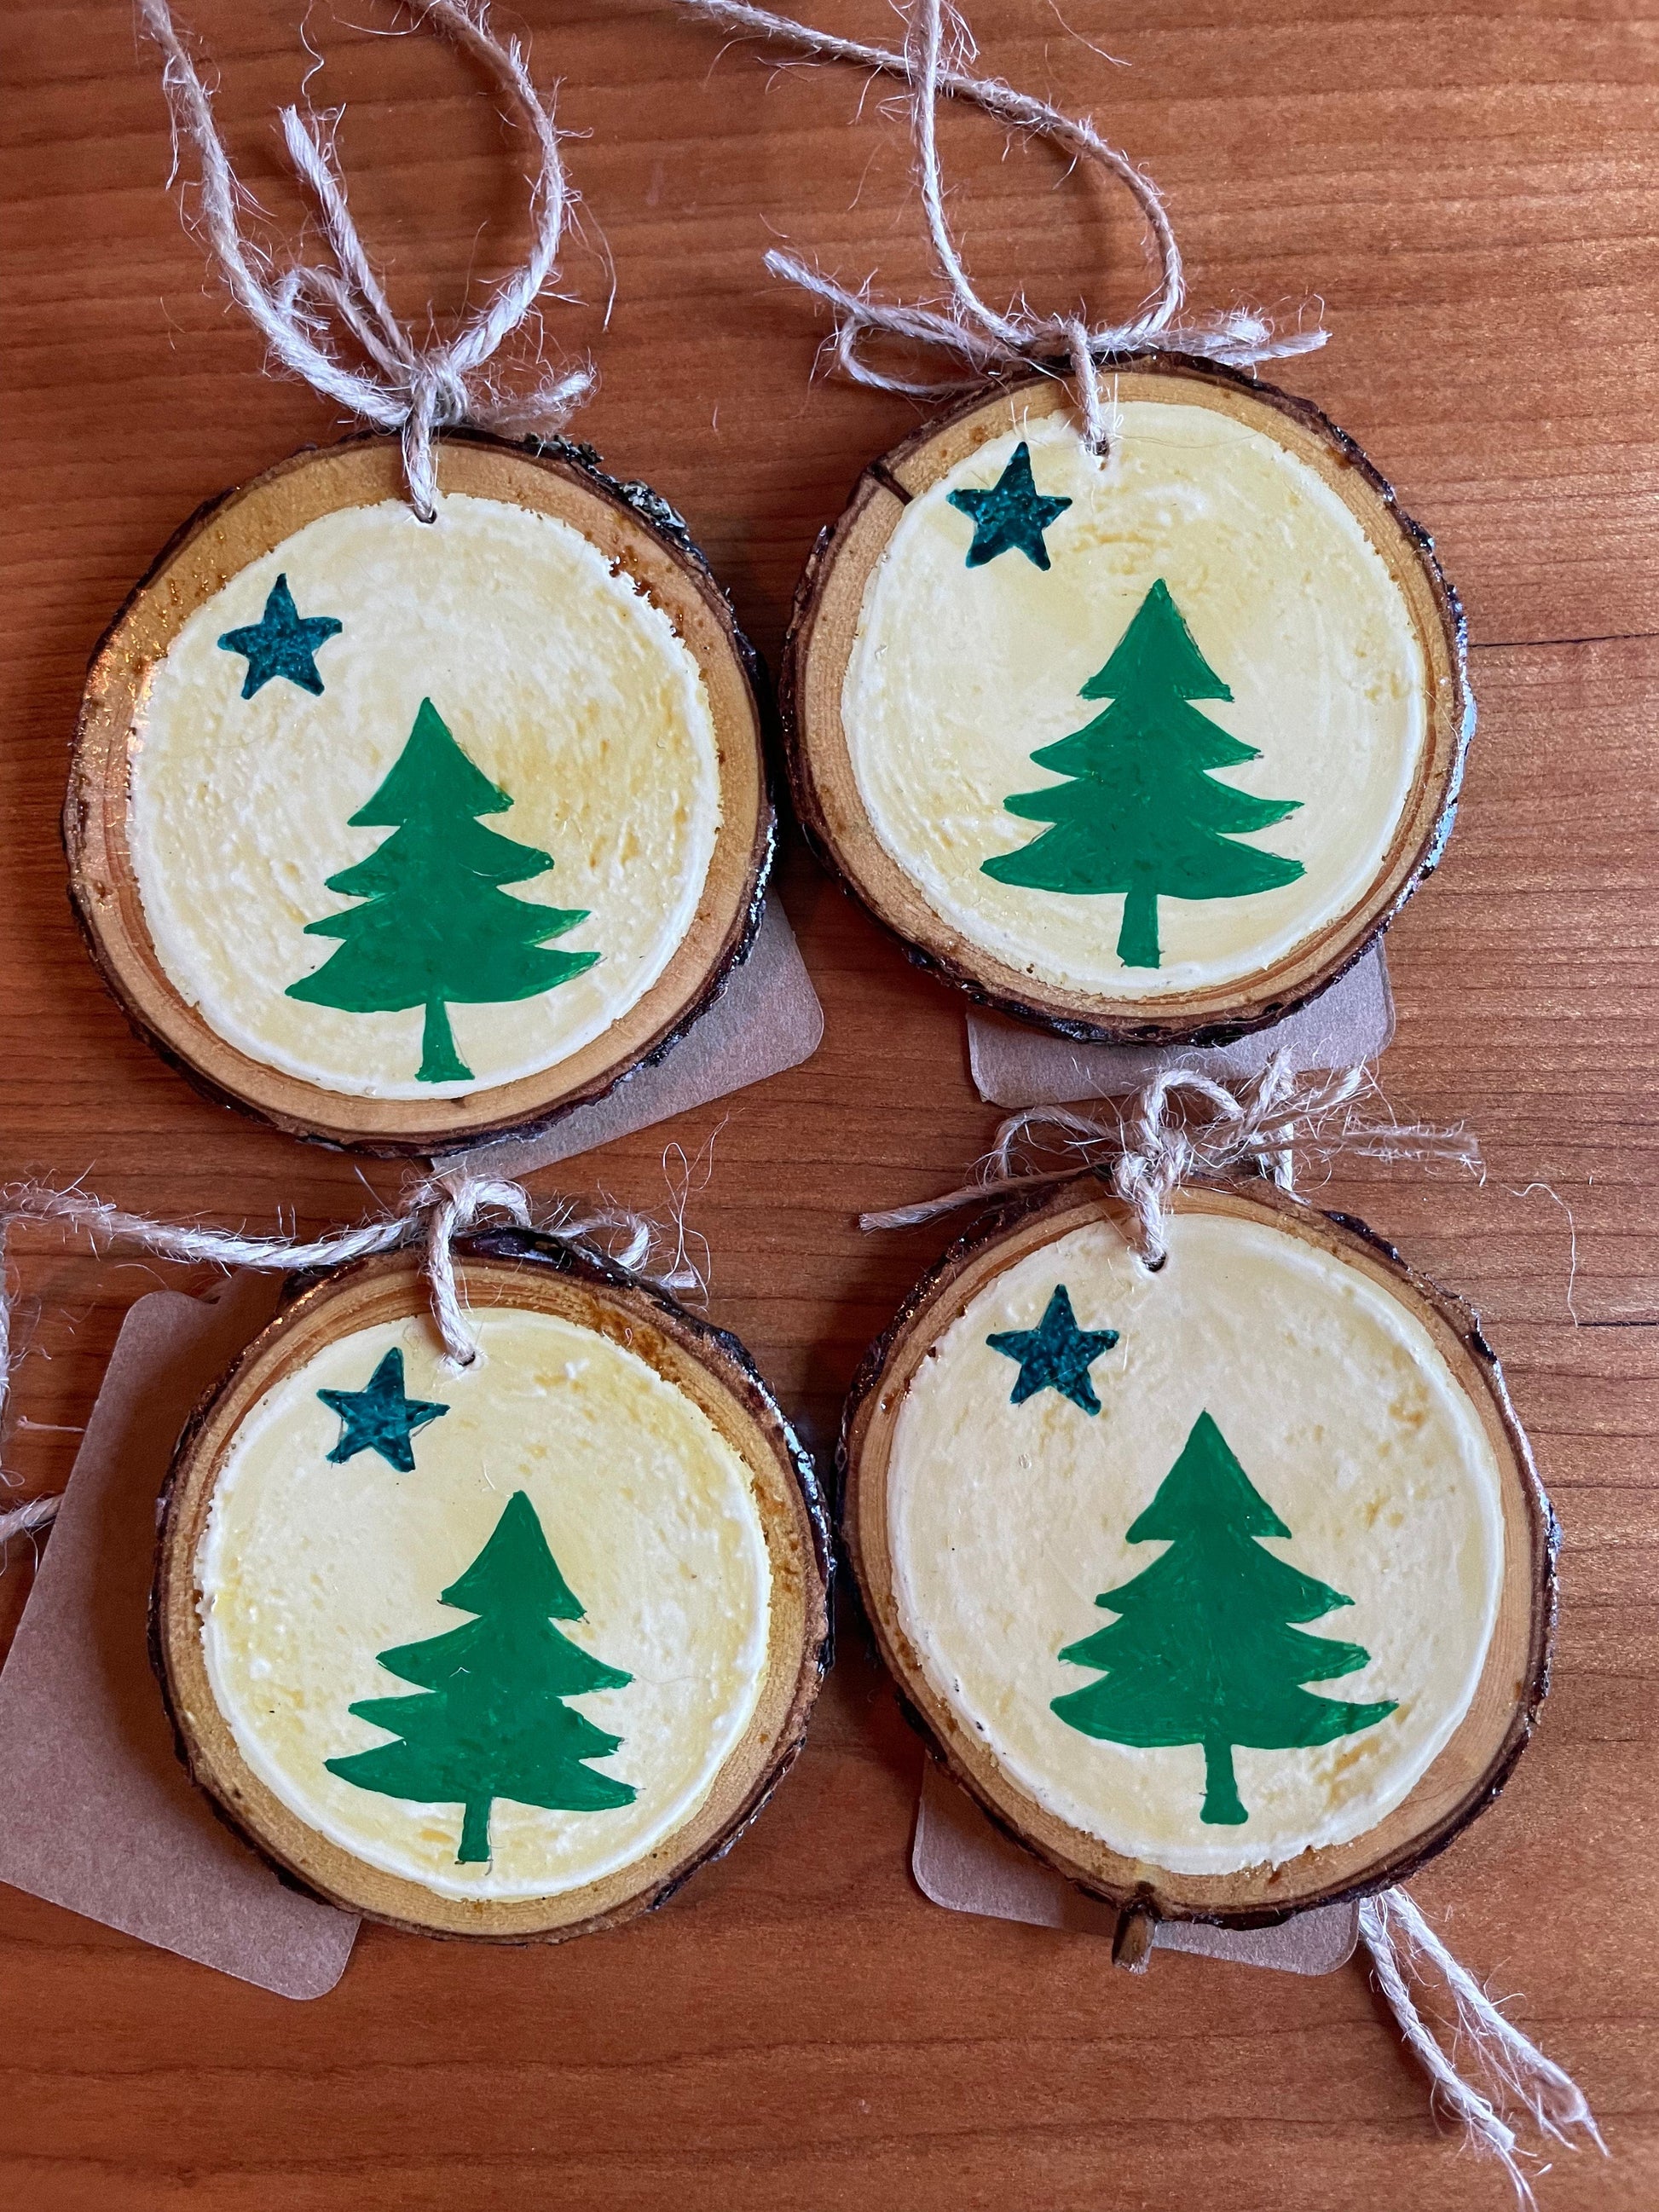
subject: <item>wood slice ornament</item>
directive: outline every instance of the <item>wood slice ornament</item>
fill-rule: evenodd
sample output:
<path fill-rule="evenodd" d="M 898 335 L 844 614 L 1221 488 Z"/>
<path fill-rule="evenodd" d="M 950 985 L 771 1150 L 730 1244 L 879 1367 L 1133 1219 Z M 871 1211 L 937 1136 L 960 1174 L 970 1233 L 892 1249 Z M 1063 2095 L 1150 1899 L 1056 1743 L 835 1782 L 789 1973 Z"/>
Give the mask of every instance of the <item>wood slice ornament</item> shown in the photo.
<path fill-rule="evenodd" d="M 291 459 L 205 509 L 167 550 L 95 654 L 76 744 L 64 823 L 73 901 L 95 960 L 137 1028 L 206 1090 L 296 1134 L 377 1152 L 429 1154 L 538 1125 L 603 1093 L 671 1043 L 714 996 L 757 927 L 772 841 L 753 658 L 717 585 L 667 508 L 604 476 L 589 450 L 452 434 L 438 447 L 436 516 L 422 524 L 407 501 L 398 441 L 374 436 Z"/>
<path fill-rule="evenodd" d="M 757 928 L 774 831 L 762 753 L 757 662 L 679 518 L 649 488 L 607 477 L 592 449 L 554 435 L 595 381 L 587 365 L 546 374 L 535 392 L 506 393 L 488 365 L 554 276 L 569 197 L 555 126 L 516 40 L 498 41 L 479 0 L 423 0 L 413 14 L 481 65 L 538 157 L 526 257 L 449 337 L 417 339 L 396 319 L 351 218 L 329 127 L 307 112 L 283 112 L 287 149 L 318 213 L 322 260 L 284 268 L 242 235 L 245 207 L 200 76 L 163 0 L 140 0 L 143 25 L 162 52 L 175 135 L 201 158 L 201 225 L 220 274 L 283 368 L 386 434 L 297 456 L 203 509 L 161 554 L 95 653 L 77 733 L 64 817 L 72 898 L 95 960 L 136 1027 L 207 1091 L 299 1135 L 386 1154 L 432 1154 L 534 1128 L 598 1097 L 670 1046 L 714 998 Z M 507 423 L 538 434 L 520 444 L 486 434 Z"/>
<path fill-rule="evenodd" d="M 808 564 L 785 652 L 781 698 L 797 810 L 822 857 L 916 959 L 982 1001 L 1085 1041 L 1146 1044 L 1224 1040 L 1279 1020 L 1335 980 L 1373 942 L 1437 859 L 1449 832 L 1473 718 L 1460 609 L 1425 536 L 1357 447 L 1311 405 L 1216 363 L 1162 354 L 1099 364 L 1110 430 L 1103 454 L 1087 441 L 1065 383 L 1034 371 L 972 396 L 871 466 Z"/>
<path fill-rule="evenodd" d="M 1091 1175 L 1004 1212 L 946 1255 L 869 1357 L 849 1401 L 843 1436 L 846 1541 L 881 1653 L 939 1754 L 985 1809 L 1038 1856 L 1128 1917 L 1132 1960 L 1158 1917 L 1251 1926 L 1395 1884 L 1453 1838 L 1498 1791 L 1528 1739 L 1547 1684 L 1556 1528 L 1493 1356 L 1470 1309 L 1428 1283 L 1361 1225 L 1257 1188 L 1188 1186 L 1172 1197 L 1164 1263 L 1149 1269 L 1126 1235 L 1127 1208 Z"/>
<path fill-rule="evenodd" d="M 152 1609 L 153 1646 L 183 1758 L 228 1819 L 287 1875 L 340 1906 L 422 1932 L 503 1939 L 559 1939 L 619 1923 L 662 1900 L 752 1818 L 799 1747 L 826 1656 L 828 1549 L 811 1467 L 740 1346 L 658 1294 L 544 1237 L 506 1231 L 456 1245 L 462 1298 L 481 1356 L 465 1370 L 443 1359 L 416 1261 L 399 1255 L 337 1271 L 298 1296 L 237 1362 L 181 1438 L 165 1499 Z"/>

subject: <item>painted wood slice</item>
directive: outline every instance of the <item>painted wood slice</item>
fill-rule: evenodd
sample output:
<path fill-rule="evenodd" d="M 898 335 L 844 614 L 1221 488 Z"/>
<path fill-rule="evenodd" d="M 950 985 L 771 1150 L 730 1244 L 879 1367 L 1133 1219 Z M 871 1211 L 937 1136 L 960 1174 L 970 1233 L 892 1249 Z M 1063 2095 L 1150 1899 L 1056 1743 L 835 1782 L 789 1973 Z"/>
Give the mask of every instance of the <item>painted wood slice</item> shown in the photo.
<path fill-rule="evenodd" d="M 984 1001 L 1085 1041 L 1146 1043 L 1224 1040 L 1279 1018 L 1331 982 L 1371 944 L 1436 859 L 1448 833 L 1472 720 L 1460 611 L 1425 538 L 1358 450 L 1310 405 L 1214 366 L 1160 357 L 1113 370 L 1114 427 L 1103 461 L 1080 437 L 1063 382 L 1037 374 L 971 399 L 872 465 L 803 578 L 784 662 L 783 712 L 797 809 L 823 858 L 916 959 Z"/>
<path fill-rule="evenodd" d="M 459 1936 L 557 1939 L 622 1921 L 661 1900 L 751 1819 L 800 1745 L 825 1658 L 828 1543 L 810 1463 L 738 1344 L 662 1298 L 539 1239 L 501 1232 L 462 1245 L 462 1289 L 483 1357 L 465 1372 L 444 1362 L 413 1260 L 382 1259 L 331 1275 L 295 1299 L 238 1362 L 180 1440 L 166 1502 L 151 1616 L 157 1667 L 191 1776 L 265 1856 L 328 1901 L 404 1926 Z"/>
<path fill-rule="evenodd" d="M 1166 1262 L 1149 1271 L 1126 1241 L 1120 1203 L 1088 1177 L 959 1244 L 916 1294 L 854 1387 L 844 1433 L 847 1540 L 884 1659 L 950 1767 L 996 1819 L 1060 1871 L 1134 1914 L 1253 1924 L 1396 1881 L 1451 1838 L 1498 1791 L 1528 1735 L 1545 1686 L 1553 1611 L 1554 1521 L 1473 1312 L 1420 1279 L 1368 1232 L 1271 1192 L 1189 1188 L 1176 1200 Z"/>
<path fill-rule="evenodd" d="M 64 818 L 74 901 L 95 959 L 135 1025 L 209 1091 L 301 1135 L 385 1153 L 430 1153 L 538 1125 L 602 1093 L 673 1040 L 713 997 L 754 929 L 772 841 L 752 657 L 708 569 L 663 503 L 602 476 L 585 447 L 528 449 L 455 434 L 441 442 L 438 520 L 422 526 L 404 497 L 397 441 L 374 436 L 293 459 L 204 510 L 166 550 L 100 644 L 88 678 Z"/>

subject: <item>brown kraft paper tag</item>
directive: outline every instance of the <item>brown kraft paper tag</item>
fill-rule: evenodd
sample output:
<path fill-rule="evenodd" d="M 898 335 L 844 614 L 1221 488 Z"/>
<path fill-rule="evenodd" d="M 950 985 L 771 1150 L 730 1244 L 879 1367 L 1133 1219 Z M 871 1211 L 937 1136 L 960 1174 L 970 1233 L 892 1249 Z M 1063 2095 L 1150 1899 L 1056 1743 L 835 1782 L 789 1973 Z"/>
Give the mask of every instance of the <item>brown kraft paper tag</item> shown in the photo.
<path fill-rule="evenodd" d="M 770 894 L 754 945 L 714 1005 L 658 1065 L 641 1067 L 606 1097 L 566 1114 L 544 1132 L 444 1155 L 435 1163 L 441 1171 L 463 1167 L 470 1171 L 515 1177 L 547 1167 L 716 1100 L 801 1064 L 816 1052 L 823 1031 L 823 1014 L 776 891 Z"/>
<path fill-rule="evenodd" d="M 344 1972 L 358 1919 L 291 1889 L 221 1821 L 180 1765 L 148 1652 L 147 1613 L 155 1546 L 157 1500 L 181 1427 L 196 1405 L 272 1314 L 279 1291 L 276 1279 L 245 1272 L 230 1279 L 210 1300 L 162 1291 L 141 1297 L 128 1312 L 91 1414 L 65 1496 L 0 1681 L 0 1880 L 176 1954 L 292 1998 L 322 1996 Z"/>
<path fill-rule="evenodd" d="M 933 1902 L 951 1910 L 1112 1938 L 1117 1917 L 1110 1905 L 1089 1896 L 1003 1834 L 929 1757 L 925 1763 L 912 1854 L 912 1870 L 918 1885 Z M 1198 1923 L 1160 1922 L 1154 1931 L 1154 1947 L 1307 1975 L 1325 1975 L 1347 1962 L 1358 1944 L 1358 1906 L 1352 1904 L 1313 1908 L 1273 1929 L 1237 1931 Z"/>
<path fill-rule="evenodd" d="M 1393 1039 L 1395 1015 L 1381 943 L 1329 988 L 1285 1020 L 1224 1047 L 1140 1048 L 1082 1045 L 1002 1016 L 973 1010 L 967 1016 L 971 1073 L 980 1094 L 988 1103 L 1012 1109 L 1124 1096 L 1135 1092 L 1164 1068 L 1179 1065 L 1224 1082 L 1260 1074 L 1277 1051 L 1285 1053 L 1291 1073 L 1340 1069 L 1375 1062 Z"/>

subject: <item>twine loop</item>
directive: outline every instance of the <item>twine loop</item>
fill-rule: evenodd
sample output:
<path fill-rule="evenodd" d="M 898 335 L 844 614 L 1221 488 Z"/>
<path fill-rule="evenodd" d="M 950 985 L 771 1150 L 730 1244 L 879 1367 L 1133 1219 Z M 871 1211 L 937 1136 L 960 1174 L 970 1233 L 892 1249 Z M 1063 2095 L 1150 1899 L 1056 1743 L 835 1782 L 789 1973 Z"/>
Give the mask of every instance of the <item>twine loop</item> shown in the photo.
<path fill-rule="evenodd" d="M 465 1318 L 454 1268 L 453 1243 L 493 1213 L 520 1228 L 537 1228 L 574 1249 L 596 1254 L 625 1273 L 668 1290 L 693 1291 L 701 1287 L 701 1275 L 686 1254 L 683 1200 L 675 1203 L 675 1249 L 656 1272 L 647 1272 L 658 1232 L 652 1221 L 629 1209 L 604 1204 L 584 1208 L 565 1199 L 543 1208 L 538 1218 L 523 1187 L 510 1181 L 457 1174 L 416 1184 L 406 1196 L 404 1218 L 417 1226 L 434 1319 L 451 1362 L 462 1370 L 474 1365 L 480 1353 Z"/>
<path fill-rule="evenodd" d="M 1177 1066 L 1161 1070 L 1125 1108 L 1104 1100 L 1094 1113 L 1048 1106 L 1024 1109 L 1005 1118 L 968 1182 L 940 1196 L 859 1217 L 865 1231 L 910 1227 L 965 1206 L 1030 1191 L 1091 1171 L 1106 1178 L 1129 1212 L 1128 1234 L 1145 1266 L 1156 1272 L 1167 1258 L 1166 1220 L 1174 1193 L 1189 1182 L 1223 1181 L 1241 1172 L 1262 1175 L 1294 1196 L 1299 1174 L 1310 1166 L 1327 1168 L 1339 1154 L 1387 1160 L 1444 1161 L 1479 1173 L 1481 1164 L 1478 1142 L 1466 1128 L 1402 1121 L 1389 1108 L 1370 1070 L 1361 1066 L 1325 1073 L 1299 1073 L 1280 1050 L 1261 1073 L 1231 1088 L 1192 1068 Z"/>
<path fill-rule="evenodd" d="M 1070 376 L 1087 443 L 1098 454 L 1107 449 L 1110 412 L 1103 392 L 1099 365 L 1116 356 L 1170 350 L 1242 368 L 1314 350 L 1327 340 L 1316 312 L 1301 311 L 1292 328 L 1281 329 L 1255 308 L 1239 307 L 1201 317 L 1185 316 L 1186 285 L 1180 249 L 1161 196 L 1151 179 L 1087 121 L 969 69 L 975 52 L 970 32 L 949 0 L 908 0 L 903 46 L 896 50 L 831 34 L 742 0 L 678 0 L 682 8 L 736 33 L 790 46 L 810 59 L 839 60 L 908 85 L 917 179 L 936 265 L 950 295 L 946 307 L 934 308 L 873 297 L 869 284 L 850 290 L 792 254 L 773 249 L 764 256 L 768 270 L 826 302 L 835 317 L 829 353 L 843 374 L 862 385 L 922 398 L 950 397 L 986 377 L 1030 367 Z M 1046 139 L 1074 164 L 1091 165 L 1127 189 L 1141 213 L 1150 283 L 1139 308 L 1122 322 L 1091 322 L 1079 310 L 1041 315 L 1022 300 L 1004 313 L 990 307 L 971 283 L 949 223 L 937 136 L 937 104 L 945 97 L 971 104 L 1015 131 Z M 867 340 L 904 341 L 949 355 L 967 374 L 945 380 L 909 379 L 876 366 L 866 355 Z"/>
<path fill-rule="evenodd" d="M 1346 1109 L 1370 1079 L 1362 1067 L 1340 1071 L 1324 1083 L 1298 1085 L 1286 1054 L 1280 1051 L 1255 1080 L 1237 1092 L 1192 1069 L 1177 1066 L 1161 1071 L 1138 1095 L 1124 1124 L 1111 1174 L 1114 1188 L 1133 1213 L 1142 1258 L 1153 1272 L 1162 1267 L 1168 1254 L 1164 1226 L 1172 1194 L 1188 1181 L 1219 1179 L 1242 1164 L 1267 1176 L 1288 1194 L 1294 1194 L 1297 1120 L 1306 1121 L 1316 1145 L 1334 1115 Z M 1478 1152 L 1463 1132 L 1431 1132 L 1417 1127 L 1411 1136 L 1449 1141 L 1455 1157 L 1469 1165 L 1478 1161 Z M 1179 1117 L 1171 1103 L 1182 1094 L 1201 1103 L 1196 1121 Z M 1356 1125 L 1347 1118 L 1339 1144 L 1352 1149 Z"/>
<path fill-rule="evenodd" d="M 88 1193 L 30 1181 L 0 1190 L 0 1413 L 4 1411 L 13 1364 L 12 1295 L 3 1273 L 9 1233 L 20 1223 L 54 1224 L 86 1237 L 94 1249 L 122 1245 L 173 1261 L 287 1273 L 329 1268 L 401 1249 L 418 1249 L 434 1322 L 448 1361 L 459 1370 L 473 1367 L 481 1353 L 469 1323 L 454 1261 L 454 1242 L 495 1217 L 556 1238 L 573 1249 L 600 1258 L 635 1280 L 669 1291 L 696 1291 L 702 1278 L 688 1255 L 684 1193 L 674 1200 L 672 1240 L 645 1216 L 606 1201 L 586 1206 L 563 1197 L 538 1206 L 516 1182 L 459 1172 L 421 1179 L 409 1186 L 398 1211 L 308 1241 L 283 1234 L 252 1235 L 191 1224 L 167 1224 L 123 1211 Z M 0 1517 L 0 1538 L 44 1524 L 56 1509 L 55 1501 L 37 1500 Z"/>
<path fill-rule="evenodd" d="M 528 1228 L 532 1224 L 530 1200 L 520 1185 L 507 1181 L 466 1176 L 433 1179 L 412 1191 L 408 1210 L 412 1218 L 423 1223 L 423 1264 L 434 1321 L 450 1360 L 463 1370 L 475 1364 L 480 1356 L 478 1346 L 465 1321 L 455 1274 L 453 1249 L 454 1238 L 472 1229 L 484 1212 L 501 1213 L 516 1226 Z"/>
<path fill-rule="evenodd" d="M 137 0 L 143 26 L 164 54 L 163 83 L 172 118 L 175 175 L 182 143 L 194 146 L 201 169 L 199 227 L 230 293 L 264 336 L 273 361 L 375 428 L 400 435 L 410 504 L 423 523 L 436 519 L 436 434 L 468 422 L 495 430 L 550 435 L 560 430 L 597 381 L 591 363 L 546 372 L 534 391 L 514 395 L 495 384 L 486 368 L 506 338 L 526 322 L 553 274 L 565 224 L 577 202 L 565 173 L 551 112 L 537 93 L 518 41 L 498 41 L 489 26 L 487 0 L 404 0 L 416 23 L 437 29 L 483 66 L 536 148 L 538 167 L 531 198 L 532 241 L 525 259 L 452 337 L 420 344 L 393 313 L 352 218 L 332 137 L 338 118 L 284 107 L 281 125 L 289 161 L 313 201 L 330 258 L 325 264 L 295 264 L 279 272 L 243 232 L 241 216 L 252 199 L 235 175 L 213 117 L 210 97 L 172 21 L 167 0 Z"/>

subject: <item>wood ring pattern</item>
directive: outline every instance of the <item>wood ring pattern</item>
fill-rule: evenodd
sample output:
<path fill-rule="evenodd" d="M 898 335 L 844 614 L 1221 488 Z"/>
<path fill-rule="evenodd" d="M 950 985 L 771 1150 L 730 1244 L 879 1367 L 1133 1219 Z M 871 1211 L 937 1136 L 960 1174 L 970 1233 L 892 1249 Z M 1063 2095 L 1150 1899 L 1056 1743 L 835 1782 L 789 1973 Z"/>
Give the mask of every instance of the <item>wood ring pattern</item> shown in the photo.
<path fill-rule="evenodd" d="M 1282 1865 L 1203 1876 L 1149 1869 L 1045 1808 L 1003 1769 L 990 1748 L 936 1693 L 898 1618 L 888 1532 L 887 1470 L 895 1428 L 910 1381 L 929 1351 L 989 1280 L 1024 1256 L 1093 1221 L 1127 1222 L 1124 1206 L 1091 1175 L 1000 1212 L 955 1245 L 914 1291 L 890 1330 L 869 1352 L 847 1403 L 841 1445 L 843 1537 L 874 1638 L 913 1717 L 951 1773 L 1003 1829 L 1071 1880 L 1124 1911 L 1240 1927 L 1266 1926 L 1309 1907 L 1340 1902 L 1399 1883 L 1445 1846 L 1498 1794 L 1530 1735 L 1547 1686 L 1555 1611 L 1556 1522 L 1492 1352 L 1471 1309 L 1410 1269 L 1392 1248 L 1351 1218 L 1322 1213 L 1272 1189 L 1189 1187 L 1174 1197 L 1176 1211 L 1215 1211 L 1266 1222 L 1330 1253 L 1390 1292 L 1427 1328 L 1480 1417 L 1501 1472 L 1505 1565 L 1497 1619 L 1473 1702 L 1451 1738 L 1405 1800 L 1369 1832 L 1346 1843 L 1310 1850 Z"/>
<path fill-rule="evenodd" d="M 326 1276 L 300 1294 L 244 1352 L 191 1420 L 179 1443 L 165 1489 L 150 1614 L 151 1651 L 184 1764 L 230 1824 L 283 1872 L 331 1904 L 416 1932 L 511 1941 L 560 1940 L 620 1923 L 665 1901 L 698 1867 L 723 1854 L 757 1813 L 799 1750 L 828 1657 L 830 1556 L 827 1527 L 812 1466 L 738 1340 L 687 1314 L 676 1302 L 535 1233 L 501 1230 L 457 1243 L 457 1271 L 469 1306 L 509 1305 L 555 1314 L 621 1342 L 694 1401 L 743 1461 L 751 1477 L 771 1564 L 772 1611 L 766 1670 L 754 1716 L 693 1814 L 641 1859 L 557 1897 L 458 1900 L 370 1865 L 316 1832 L 290 1810 L 249 1767 L 212 1692 L 203 1650 L 196 1559 L 216 1485 L 239 1427 L 267 1391 L 339 1334 L 424 1310 L 428 1295 L 416 1261 L 402 1255 L 368 1261 Z"/>
<path fill-rule="evenodd" d="M 151 673 L 187 619 L 234 575 L 321 515 L 403 496 L 399 446 L 392 438 L 356 436 L 325 451 L 301 453 L 204 507 L 176 534 L 121 610 L 93 655 L 76 738 L 63 823 L 72 903 L 94 961 L 136 1030 L 204 1092 L 302 1138 L 386 1156 L 428 1155 L 531 1131 L 605 1095 L 638 1067 L 662 1056 L 716 997 L 757 929 L 775 830 L 764 763 L 759 662 L 702 556 L 655 495 L 605 477 L 590 450 L 570 444 L 517 447 L 474 434 L 453 433 L 439 447 L 440 487 L 555 516 L 574 526 L 666 614 L 702 671 L 715 729 L 723 818 L 696 915 L 658 981 L 599 1036 L 552 1067 L 454 1098 L 384 1099 L 335 1093 L 248 1056 L 220 1036 L 180 994 L 161 965 L 145 916 L 129 841 L 131 741 Z"/>
<path fill-rule="evenodd" d="M 1182 401 L 1217 410 L 1266 434 L 1313 469 L 1352 512 L 1403 593 L 1428 674 L 1427 738 L 1415 781 L 1381 866 L 1358 902 L 1251 979 L 1212 985 L 1148 1005 L 1045 981 L 998 957 L 943 917 L 877 836 L 860 798 L 842 715 L 842 695 L 869 580 L 907 505 L 986 442 L 1070 405 L 1065 383 L 1041 371 L 972 395 L 872 464 L 859 480 L 840 519 L 822 533 L 798 588 L 782 662 L 780 701 L 787 761 L 797 814 L 819 858 L 918 963 L 981 1002 L 1082 1042 L 1153 1046 L 1226 1042 L 1281 1019 L 1329 986 L 1370 948 L 1438 860 L 1451 830 L 1474 716 L 1462 613 L 1426 534 L 1401 510 L 1393 490 L 1357 446 L 1310 404 L 1212 363 L 1164 355 L 1103 364 L 1121 398 Z"/>

